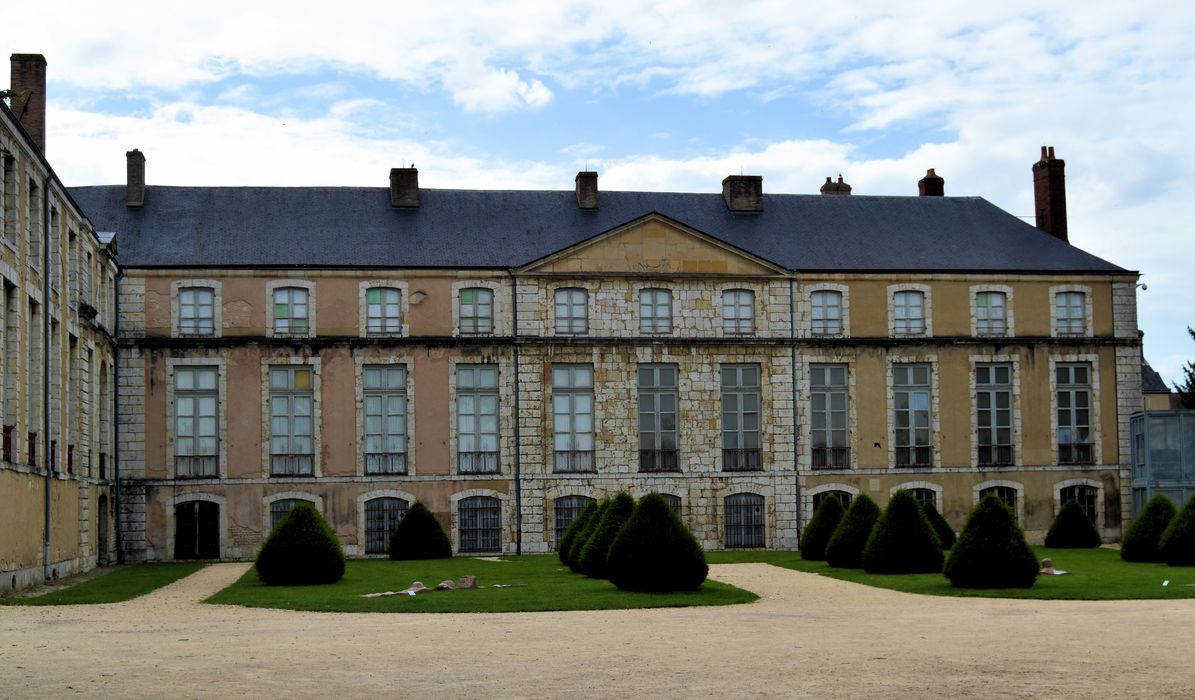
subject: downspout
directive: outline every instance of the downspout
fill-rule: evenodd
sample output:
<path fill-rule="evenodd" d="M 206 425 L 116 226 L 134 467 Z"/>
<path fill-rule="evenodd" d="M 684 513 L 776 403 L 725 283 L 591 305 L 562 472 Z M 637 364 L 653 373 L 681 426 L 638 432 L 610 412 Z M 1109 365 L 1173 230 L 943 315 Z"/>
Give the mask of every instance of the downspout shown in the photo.
<path fill-rule="evenodd" d="M 49 379 L 50 355 L 50 275 L 50 191 L 51 177 L 48 173 L 44 178 L 42 191 L 43 195 L 42 226 L 42 312 L 42 366 L 41 370 L 42 394 L 42 452 L 45 469 L 44 516 L 43 575 L 45 580 L 50 580 L 52 571 L 50 559 L 51 555 L 52 520 L 51 516 L 53 467 L 50 462 L 50 383 Z"/>
<path fill-rule="evenodd" d="M 113 299 L 112 344 L 113 370 L 111 374 L 112 389 L 110 396 L 112 414 L 111 437 L 113 472 L 113 520 L 115 524 L 115 544 L 117 552 L 117 563 L 124 563 L 125 554 L 122 544 L 121 509 L 120 454 L 118 444 L 118 430 L 120 416 L 118 395 L 119 387 L 119 347 L 118 340 L 120 336 L 120 315 L 119 288 L 124 271 L 117 264 L 113 287 Z"/>
<path fill-rule="evenodd" d="M 798 539 L 798 549 L 800 545 L 801 521 L 801 476 L 799 468 L 799 461 L 798 440 L 799 436 L 798 413 L 798 401 L 797 360 L 798 356 L 797 343 L 797 333 L 795 309 L 796 300 L 795 295 L 796 287 L 794 278 L 790 277 L 789 281 L 790 301 L 790 336 L 792 340 L 790 345 L 792 374 L 793 448 L 794 462 L 794 476 L 795 520 L 797 525 Z"/>
<path fill-rule="evenodd" d="M 512 337 L 514 405 L 514 441 L 515 499 L 515 520 L 516 528 L 515 532 L 516 554 L 522 554 L 522 518 L 521 495 L 521 457 L 519 372 L 520 374 L 518 334 L 517 279 L 512 270 L 511 274 L 512 320 Z"/>

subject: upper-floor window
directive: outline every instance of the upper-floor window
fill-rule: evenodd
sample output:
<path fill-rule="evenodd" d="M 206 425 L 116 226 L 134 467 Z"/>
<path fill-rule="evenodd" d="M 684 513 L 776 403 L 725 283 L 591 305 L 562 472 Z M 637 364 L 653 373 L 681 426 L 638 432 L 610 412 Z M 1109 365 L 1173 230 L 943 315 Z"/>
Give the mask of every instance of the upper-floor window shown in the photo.
<path fill-rule="evenodd" d="M 459 313 L 460 333 L 466 335 L 476 335 L 493 333 L 494 325 L 493 291 L 486 288 L 466 288 L 459 291 Z"/>
<path fill-rule="evenodd" d="M 895 292 L 893 296 L 893 329 L 896 334 L 903 335 L 920 335 L 926 333 L 925 304 L 925 293 L 921 291 L 909 290 Z"/>
<path fill-rule="evenodd" d="M 554 306 L 555 332 L 559 334 L 584 334 L 588 332 L 587 298 L 588 294 L 587 290 L 583 288 L 560 288 L 555 291 Z"/>
<path fill-rule="evenodd" d="M 843 293 L 835 290 L 819 290 L 811 293 L 811 332 L 815 335 L 838 335 L 843 333 Z"/>
<path fill-rule="evenodd" d="M 741 335 L 754 333 L 754 294 L 751 290 L 725 290 L 722 295 L 723 307 L 723 333 Z"/>
<path fill-rule="evenodd" d="M 738 365 L 722 365 L 721 372 L 723 455 L 723 469 L 728 471 L 762 470 L 762 448 L 760 438 L 760 369 L 758 364 L 742 364 Z"/>
<path fill-rule="evenodd" d="M 362 369 L 364 414 L 364 457 L 366 474 L 405 474 L 407 470 L 407 386 L 406 367 L 398 365 L 373 365 Z"/>
<path fill-rule="evenodd" d="M 989 291 L 975 293 L 976 333 L 980 335 L 1006 335 L 1008 327 L 1007 318 L 1007 295 L 1003 292 Z"/>
<path fill-rule="evenodd" d="M 456 400 L 458 459 L 458 468 L 461 473 L 497 473 L 499 469 L 499 391 L 498 386 L 499 370 L 497 365 L 480 364 L 476 365 L 458 365 L 456 369 Z"/>
<path fill-rule="evenodd" d="M 932 466 L 931 414 L 931 373 L 929 364 L 898 364 L 893 366 L 894 434 L 895 458 L 897 467 Z"/>
<path fill-rule="evenodd" d="M 214 290 L 208 287 L 187 287 L 179 290 L 178 309 L 179 309 L 178 332 L 184 335 L 214 335 Z"/>
<path fill-rule="evenodd" d="M 3 231 L 3 237 L 6 242 L 15 247 L 17 243 L 17 179 L 15 158 L 9 154 L 0 154 L 0 163 L 2 167 L 0 175 L 3 179 L 0 183 L 0 225 Z"/>
<path fill-rule="evenodd" d="M 678 469 L 677 428 L 677 367 L 673 365 L 640 365 L 637 372 L 639 395 L 639 466 L 641 471 L 673 471 Z"/>
<path fill-rule="evenodd" d="M 672 333 L 672 292 L 665 289 L 642 289 L 640 293 L 640 332 L 644 334 L 661 334 Z"/>
<path fill-rule="evenodd" d="M 270 473 L 274 476 L 312 476 L 314 472 L 314 393 L 312 368 L 308 366 L 277 366 L 269 368 L 270 447 L 271 462 Z"/>
<path fill-rule="evenodd" d="M 1059 464 L 1089 464 L 1093 462 L 1091 365 L 1087 363 L 1069 363 L 1056 365 L 1056 397 Z"/>
<path fill-rule="evenodd" d="M 976 395 L 977 461 L 980 466 L 1008 466 L 1014 463 L 1012 432 L 1012 367 L 1008 364 L 986 364 L 976 366 Z"/>
<path fill-rule="evenodd" d="M 216 477 L 219 448 L 218 431 L 218 370 L 214 367 L 179 367 L 174 368 L 174 398 L 175 420 L 174 449 L 175 474 L 179 477 Z"/>
<path fill-rule="evenodd" d="M 307 289 L 299 287 L 283 287 L 273 290 L 274 332 L 278 334 L 304 335 L 310 332 L 309 315 L 309 293 Z"/>
<path fill-rule="evenodd" d="M 366 331 L 370 334 L 389 334 L 400 333 L 402 329 L 402 320 L 401 316 L 402 296 L 401 290 L 388 287 L 373 287 L 366 290 Z"/>
<path fill-rule="evenodd" d="M 42 252 L 41 248 L 42 242 L 40 188 L 30 179 L 28 189 L 26 219 L 26 231 L 28 244 L 27 263 L 33 267 L 40 268 Z"/>
<path fill-rule="evenodd" d="M 810 399 L 812 466 L 816 469 L 848 468 L 850 464 L 847 420 L 848 416 L 848 390 L 847 379 L 848 367 L 844 364 L 815 364 L 810 367 Z"/>
<path fill-rule="evenodd" d="M 591 365 L 554 365 L 552 371 L 553 438 L 554 467 L 557 472 L 594 471 L 594 404 L 593 369 Z"/>
<path fill-rule="evenodd" d="M 1076 291 L 1067 291 L 1055 293 L 1055 326 L 1057 335 L 1064 336 L 1080 336 L 1086 334 L 1086 296 L 1084 292 Z"/>

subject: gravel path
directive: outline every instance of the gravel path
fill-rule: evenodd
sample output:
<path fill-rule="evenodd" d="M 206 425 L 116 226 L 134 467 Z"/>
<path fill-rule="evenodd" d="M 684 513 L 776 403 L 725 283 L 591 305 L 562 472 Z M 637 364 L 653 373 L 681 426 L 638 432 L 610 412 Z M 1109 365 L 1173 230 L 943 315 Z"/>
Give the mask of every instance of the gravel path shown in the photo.
<path fill-rule="evenodd" d="M 1191 697 L 1195 690 L 1195 600 L 1098 602 L 990 600 L 927 597 L 877 589 L 760 564 L 715 565 L 710 576 L 762 594 L 757 604 L 711 608 L 515 614 L 353 614 L 293 612 L 204 605 L 200 601 L 242 575 L 246 564 L 217 564 L 135 601 L 106 606 L 0 607 L 0 698 L 51 697 L 155 698 L 304 697 L 669 697 L 724 696 L 757 697 Z"/>

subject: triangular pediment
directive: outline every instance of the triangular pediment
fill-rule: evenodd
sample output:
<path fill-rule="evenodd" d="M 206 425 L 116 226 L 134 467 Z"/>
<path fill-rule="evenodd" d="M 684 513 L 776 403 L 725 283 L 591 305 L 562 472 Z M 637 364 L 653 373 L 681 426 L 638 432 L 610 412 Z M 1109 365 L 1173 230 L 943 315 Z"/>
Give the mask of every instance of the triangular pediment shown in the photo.
<path fill-rule="evenodd" d="M 672 276 L 773 276 L 785 274 L 783 268 L 659 214 L 650 214 L 533 262 L 519 270 L 529 274 L 575 274 L 580 273 L 642 275 L 658 274 Z"/>

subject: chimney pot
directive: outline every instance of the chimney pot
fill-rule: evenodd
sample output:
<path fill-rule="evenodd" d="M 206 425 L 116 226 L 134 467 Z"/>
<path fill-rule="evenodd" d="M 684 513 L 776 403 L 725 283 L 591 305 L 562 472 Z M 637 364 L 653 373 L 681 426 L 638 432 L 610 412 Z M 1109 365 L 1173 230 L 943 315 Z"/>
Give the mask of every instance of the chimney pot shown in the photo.
<path fill-rule="evenodd" d="M 11 99 L 11 110 L 18 118 L 21 124 L 43 155 L 46 150 L 45 128 L 46 92 L 46 58 L 40 54 L 15 54 L 10 55 L 10 88 L 19 94 Z"/>
<path fill-rule="evenodd" d="M 1055 158 L 1054 148 L 1042 146 L 1042 159 L 1033 165 L 1036 218 L 1036 227 L 1064 241 L 1068 241 L 1067 219 L 1065 189 L 1065 160 Z"/>
<path fill-rule="evenodd" d="M 142 207 L 144 203 L 145 189 L 145 157 L 137 148 L 126 152 L 127 171 L 126 194 L 126 207 Z"/>
<path fill-rule="evenodd" d="M 831 177 L 827 177 L 825 184 L 822 185 L 820 192 L 823 195 L 850 195 L 852 190 L 851 186 L 844 181 L 843 177 L 840 173 L 836 182 L 833 182 Z"/>
<path fill-rule="evenodd" d="M 726 177 L 722 182 L 723 196 L 729 210 L 733 212 L 762 212 L 763 208 L 762 185 L 762 176 L 731 175 Z"/>
<path fill-rule="evenodd" d="M 420 200 L 417 169 L 413 167 L 408 168 L 392 168 L 390 172 L 390 195 L 392 207 L 401 208 L 419 208 Z"/>
<path fill-rule="evenodd" d="M 581 171 L 576 175 L 575 182 L 575 188 L 578 207 L 585 210 L 593 210 L 597 209 L 599 205 L 598 190 L 598 173 L 594 171 Z"/>
<path fill-rule="evenodd" d="M 937 175 L 934 168 L 929 168 L 926 175 L 918 183 L 919 196 L 935 196 L 939 197 L 944 196 L 944 179 Z"/>

